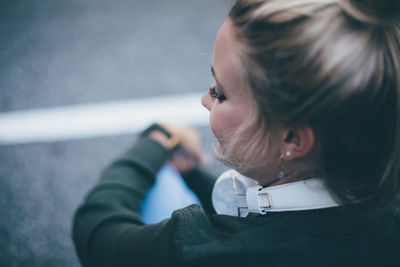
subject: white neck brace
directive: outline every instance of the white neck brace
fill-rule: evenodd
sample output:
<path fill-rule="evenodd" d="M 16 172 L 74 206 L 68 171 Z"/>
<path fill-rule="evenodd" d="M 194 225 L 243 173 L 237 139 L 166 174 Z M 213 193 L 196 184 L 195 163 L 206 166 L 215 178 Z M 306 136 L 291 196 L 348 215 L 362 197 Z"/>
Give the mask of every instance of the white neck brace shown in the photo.
<path fill-rule="evenodd" d="M 250 213 L 265 214 L 269 212 L 295 211 L 304 210 L 320 209 L 339 206 L 328 190 L 323 182 L 321 178 L 315 178 L 263 188 L 257 181 L 244 176 L 233 170 L 228 170 L 219 176 L 214 186 L 212 194 L 212 201 L 214 208 L 218 214 L 245 217 Z"/>

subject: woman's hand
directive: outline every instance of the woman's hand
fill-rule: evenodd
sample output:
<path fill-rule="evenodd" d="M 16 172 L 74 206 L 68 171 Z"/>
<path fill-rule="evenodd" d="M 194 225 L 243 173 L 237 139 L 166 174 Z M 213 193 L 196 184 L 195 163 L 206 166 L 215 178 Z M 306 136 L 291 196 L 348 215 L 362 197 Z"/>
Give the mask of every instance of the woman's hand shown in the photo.
<path fill-rule="evenodd" d="M 200 164 L 203 164 L 207 162 L 207 158 L 201 148 L 200 143 L 200 137 L 197 131 L 191 128 L 178 125 L 170 124 L 162 124 L 161 126 L 165 129 L 171 134 L 176 137 L 180 140 L 178 147 L 175 149 L 170 161 L 169 161 L 178 172 L 183 173 L 188 171 Z M 163 134 L 157 131 L 152 131 L 149 135 L 163 146 L 168 147 L 168 141 L 167 137 Z"/>

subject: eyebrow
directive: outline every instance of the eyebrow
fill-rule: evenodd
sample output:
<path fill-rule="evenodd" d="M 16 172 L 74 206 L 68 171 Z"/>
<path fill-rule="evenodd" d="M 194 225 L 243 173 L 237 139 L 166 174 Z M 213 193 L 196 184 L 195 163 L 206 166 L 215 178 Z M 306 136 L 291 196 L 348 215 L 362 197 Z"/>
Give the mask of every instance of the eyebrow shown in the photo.
<path fill-rule="evenodd" d="M 222 91 L 223 90 L 225 93 L 225 90 L 221 84 L 218 80 L 215 73 L 214 67 L 211 65 L 211 71 L 212 75 L 214 78 L 216 82 Z"/>

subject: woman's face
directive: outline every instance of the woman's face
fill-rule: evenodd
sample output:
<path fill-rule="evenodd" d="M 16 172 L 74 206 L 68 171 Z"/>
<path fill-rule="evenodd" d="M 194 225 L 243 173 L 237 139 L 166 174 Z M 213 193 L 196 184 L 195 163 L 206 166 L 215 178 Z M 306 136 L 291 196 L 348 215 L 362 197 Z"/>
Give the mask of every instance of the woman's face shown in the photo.
<path fill-rule="evenodd" d="M 248 117 L 251 111 L 251 106 L 248 94 L 245 89 L 244 84 L 241 78 L 238 66 L 238 53 L 237 42 L 233 34 L 233 26 L 231 20 L 227 19 L 220 29 L 216 39 L 212 64 L 212 73 L 214 77 L 214 82 L 211 87 L 210 91 L 205 93 L 202 98 L 201 102 L 210 112 L 210 126 L 215 136 L 218 141 L 217 150 L 222 151 L 229 142 L 232 135 L 238 128 Z"/>
<path fill-rule="evenodd" d="M 212 66 L 212 71 L 214 78 L 214 82 L 209 92 L 205 93 L 202 98 L 202 103 L 210 112 L 210 126 L 218 142 L 216 149 L 223 154 L 233 135 L 239 127 L 249 119 L 253 108 L 250 99 L 250 95 L 240 74 L 239 64 L 239 55 L 238 42 L 234 35 L 232 21 L 228 18 L 222 26 L 217 36 L 214 51 Z M 269 125 L 268 147 L 268 151 L 265 151 L 261 165 L 239 170 L 243 174 L 261 181 L 266 184 L 272 182 L 278 172 L 276 168 L 276 162 L 280 154 L 280 127 Z M 243 138 L 238 141 L 229 156 L 228 163 L 231 159 L 235 163 L 241 163 L 241 156 L 246 146 L 243 142 L 252 142 L 252 129 L 247 129 Z"/>

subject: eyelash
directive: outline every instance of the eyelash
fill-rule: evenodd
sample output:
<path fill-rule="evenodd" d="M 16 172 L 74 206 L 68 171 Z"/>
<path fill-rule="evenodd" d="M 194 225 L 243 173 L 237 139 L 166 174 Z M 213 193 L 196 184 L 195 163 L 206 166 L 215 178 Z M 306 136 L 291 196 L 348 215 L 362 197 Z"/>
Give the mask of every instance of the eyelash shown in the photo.
<path fill-rule="evenodd" d="M 224 101 L 225 99 L 226 101 L 226 96 L 222 94 L 220 94 L 216 92 L 216 88 L 215 87 L 211 87 L 209 90 L 209 93 L 211 97 L 218 99 L 218 100 L 220 103 Z"/>

